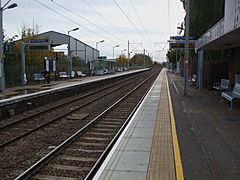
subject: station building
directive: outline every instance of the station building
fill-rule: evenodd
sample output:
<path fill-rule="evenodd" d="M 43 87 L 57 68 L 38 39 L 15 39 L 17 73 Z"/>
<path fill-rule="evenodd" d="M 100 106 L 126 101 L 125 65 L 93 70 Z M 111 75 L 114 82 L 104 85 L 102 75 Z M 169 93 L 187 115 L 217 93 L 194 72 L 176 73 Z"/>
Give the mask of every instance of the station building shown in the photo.
<path fill-rule="evenodd" d="M 214 51 L 219 50 L 225 51 L 223 52 L 228 61 L 228 67 L 223 67 L 227 69 L 227 76 L 230 81 L 232 86 L 236 83 L 240 81 L 240 60 L 239 62 L 240 56 L 240 0 L 226 0 L 225 3 L 224 18 L 217 23 L 198 39 L 195 45 L 196 50 L 198 54 L 197 84 L 199 87 L 199 89 L 202 89 L 205 82 L 206 82 L 206 78 L 204 75 L 204 55 L 206 50 Z M 217 61 L 217 59 L 214 60 Z M 222 77 L 217 77 L 220 78 Z"/>
<path fill-rule="evenodd" d="M 99 50 L 96 49 L 77 39 L 71 36 L 57 32 L 53 31 L 49 31 L 47 32 L 36 35 L 38 36 L 35 36 L 41 39 L 48 39 L 51 47 L 54 47 L 66 44 L 70 47 L 70 50 L 67 52 L 70 52 L 70 55 L 73 56 L 78 57 L 86 63 L 89 63 L 90 67 L 90 71 L 94 69 L 94 60 L 95 62 L 98 58 L 100 53 Z"/>

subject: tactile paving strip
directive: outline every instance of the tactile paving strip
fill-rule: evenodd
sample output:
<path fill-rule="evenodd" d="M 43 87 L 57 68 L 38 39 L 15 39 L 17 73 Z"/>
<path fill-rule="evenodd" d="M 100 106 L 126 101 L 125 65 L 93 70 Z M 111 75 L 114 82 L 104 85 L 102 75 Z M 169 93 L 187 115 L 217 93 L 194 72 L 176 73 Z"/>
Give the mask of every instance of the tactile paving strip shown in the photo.
<path fill-rule="evenodd" d="M 176 180 L 175 167 L 173 148 L 172 136 L 170 111 L 169 106 L 169 102 L 166 76 L 165 76 L 162 83 L 162 87 L 159 106 L 158 112 L 158 116 L 155 127 L 154 132 L 154 137 L 153 139 L 151 152 L 148 170 L 147 179 L 152 180 L 156 179 L 157 180 Z"/>

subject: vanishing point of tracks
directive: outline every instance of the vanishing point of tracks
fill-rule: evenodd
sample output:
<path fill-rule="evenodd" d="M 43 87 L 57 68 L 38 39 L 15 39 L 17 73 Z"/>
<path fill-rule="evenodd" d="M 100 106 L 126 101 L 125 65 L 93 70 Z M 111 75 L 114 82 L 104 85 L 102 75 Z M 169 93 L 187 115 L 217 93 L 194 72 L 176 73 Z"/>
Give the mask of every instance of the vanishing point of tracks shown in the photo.
<path fill-rule="evenodd" d="M 6 125 L 2 125 L 3 129 L 0 129 L 1 137 L 1 143 L 0 147 L 1 151 L 1 164 L 2 169 L 0 170 L 1 178 L 13 178 L 20 174 L 34 163 L 38 161 L 31 169 L 19 176 L 19 179 L 26 178 L 25 175 L 29 178 L 28 174 L 33 172 L 37 173 L 32 177 L 44 177 L 48 178 L 52 176 L 79 178 L 91 177 L 98 166 L 107 154 L 116 139 L 123 128 L 126 121 L 130 116 L 133 110 L 156 78 L 157 74 L 152 71 L 149 71 L 109 85 L 101 88 L 97 88 L 91 92 L 65 99 L 55 103 L 53 107 L 46 106 L 34 112 L 17 116 L 16 120 Z M 145 81 L 146 77 L 150 77 Z"/>

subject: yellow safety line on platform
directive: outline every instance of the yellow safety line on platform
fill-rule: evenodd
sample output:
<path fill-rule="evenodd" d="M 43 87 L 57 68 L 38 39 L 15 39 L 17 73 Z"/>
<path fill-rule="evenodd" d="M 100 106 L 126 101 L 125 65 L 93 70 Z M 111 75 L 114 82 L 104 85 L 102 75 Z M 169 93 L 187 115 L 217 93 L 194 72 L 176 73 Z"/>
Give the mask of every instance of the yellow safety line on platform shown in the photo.
<path fill-rule="evenodd" d="M 173 145 L 174 151 L 175 167 L 177 180 L 184 180 L 184 178 L 182 164 L 180 152 L 178 140 L 176 129 L 175 119 L 174 116 L 172 104 L 170 93 L 168 81 L 167 75 L 166 73 L 167 85 L 168 95 L 169 103 L 170 115 L 171 119 L 172 133 Z"/>

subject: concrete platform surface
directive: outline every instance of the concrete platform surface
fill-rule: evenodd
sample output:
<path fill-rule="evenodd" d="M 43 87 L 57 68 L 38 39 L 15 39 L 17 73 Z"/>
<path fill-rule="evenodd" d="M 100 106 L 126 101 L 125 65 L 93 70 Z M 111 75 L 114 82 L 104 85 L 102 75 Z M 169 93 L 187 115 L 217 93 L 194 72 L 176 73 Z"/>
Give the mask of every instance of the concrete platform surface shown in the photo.
<path fill-rule="evenodd" d="M 172 135 L 171 120 L 167 83 L 166 69 L 163 69 L 155 83 L 139 108 L 116 144 L 98 172 L 94 178 L 95 179 L 114 179 L 135 180 L 155 179 L 176 180 L 174 151 Z"/>
<path fill-rule="evenodd" d="M 240 180 L 240 103 L 236 101 L 233 104 L 233 109 L 230 108 L 230 103 L 226 101 L 221 102 L 220 92 L 215 91 L 199 90 L 195 85 L 188 81 L 187 92 L 187 96 L 183 96 L 184 84 L 184 78 L 173 73 L 168 73 L 169 83 L 173 106 L 180 148 L 185 180 L 201 180 L 205 179 L 210 180 Z"/>
<path fill-rule="evenodd" d="M 32 96 L 35 95 L 41 94 L 66 88 L 70 88 L 71 86 L 75 86 L 81 84 L 97 81 L 101 80 L 120 76 L 124 75 L 138 72 L 146 70 L 147 69 L 141 69 L 137 70 L 133 70 L 129 71 L 118 72 L 114 74 L 109 74 L 102 76 L 90 76 L 82 78 L 67 79 L 63 80 L 55 81 L 51 81 L 48 85 L 48 83 L 39 82 L 34 84 L 21 86 L 7 88 L 1 92 L 0 93 L 0 104 L 9 101 L 14 101 L 14 100 Z"/>

